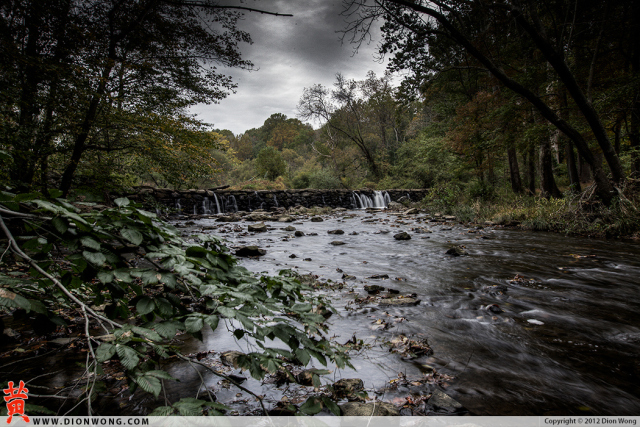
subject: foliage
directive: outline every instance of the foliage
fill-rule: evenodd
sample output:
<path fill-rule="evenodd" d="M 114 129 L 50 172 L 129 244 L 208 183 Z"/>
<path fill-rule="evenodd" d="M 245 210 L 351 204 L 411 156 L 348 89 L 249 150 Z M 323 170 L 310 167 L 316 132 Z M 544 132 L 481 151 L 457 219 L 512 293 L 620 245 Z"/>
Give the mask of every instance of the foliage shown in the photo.
<path fill-rule="evenodd" d="M 260 350 L 240 357 L 237 364 L 258 379 L 282 369 L 285 362 L 306 365 L 313 358 L 326 365 L 327 357 L 341 367 L 350 366 L 347 356 L 324 336 L 324 318 L 314 312 L 314 307 L 327 302 L 306 293 L 309 288 L 299 282 L 291 272 L 283 271 L 277 276 L 255 276 L 240 265 L 216 236 L 200 235 L 191 241 L 182 239 L 177 230 L 124 198 L 116 199 L 114 208 L 85 203 L 75 206 L 62 199 L 45 199 L 36 194 L 12 194 L 4 191 L 0 195 L 0 222 L 10 250 L 31 267 L 28 278 L 15 278 L 4 269 L 0 273 L 0 304 L 5 311 L 20 309 L 45 315 L 61 325 L 66 321 L 53 313 L 63 306 L 85 315 L 87 324 L 97 322 L 113 340 L 102 337 L 87 337 L 91 359 L 86 367 L 95 385 L 103 361 L 117 357 L 126 371 L 132 392 L 138 387 L 157 396 L 161 393 L 163 380 L 175 380 L 161 369 L 161 361 L 174 355 L 186 359 L 170 341 L 182 331 L 202 340 L 206 327 L 212 330 L 224 327 L 237 339 L 250 339 Z M 181 413 L 192 413 L 206 404 L 212 414 L 222 408 L 209 401 L 174 403 L 173 408 Z M 285 347 L 269 347 L 266 340 L 281 340 Z M 201 307 L 196 311 L 189 309 L 189 303 Z M 105 304 L 104 312 L 96 311 L 101 304 Z"/>
<path fill-rule="evenodd" d="M 257 174 L 265 179 L 274 181 L 278 176 L 285 175 L 287 166 L 283 158 L 281 153 L 271 146 L 267 146 L 261 150 L 256 159 L 255 166 Z"/>

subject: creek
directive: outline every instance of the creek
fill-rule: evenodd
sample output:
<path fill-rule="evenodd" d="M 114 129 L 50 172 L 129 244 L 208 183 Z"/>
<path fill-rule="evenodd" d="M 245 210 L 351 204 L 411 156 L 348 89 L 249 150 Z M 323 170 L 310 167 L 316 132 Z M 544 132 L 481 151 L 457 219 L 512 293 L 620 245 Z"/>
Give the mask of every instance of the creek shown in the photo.
<path fill-rule="evenodd" d="M 640 413 L 640 245 L 633 242 L 595 240 L 548 233 L 474 227 L 427 221 L 427 217 L 351 211 L 315 223 L 305 219 L 289 224 L 266 222 L 271 228 L 267 233 L 246 233 L 246 223 L 223 223 L 201 218 L 186 230 L 191 233 L 204 229 L 225 238 L 231 246 L 256 245 L 267 250 L 265 257 L 242 259 L 242 264 L 252 271 L 274 274 L 281 269 L 291 269 L 340 283 L 344 274 L 355 276 L 344 289 L 328 292 L 339 313 L 329 319 L 330 335 L 342 344 L 354 335 L 371 346 L 352 357 L 356 370 L 334 371 L 329 379 L 362 378 L 367 390 L 376 390 L 384 401 L 411 394 L 411 387 L 392 387 L 398 377 L 419 378 L 432 369 L 455 378 L 438 385 L 475 415 L 543 415 L 563 414 L 636 415 Z M 421 302 L 414 306 L 353 306 L 354 297 L 366 295 L 363 286 L 374 284 L 416 295 Z M 389 352 L 382 344 L 399 335 L 427 338 L 434 355 L 410 360 Z M 215 335 L 195 347 L 220 350 L 248 350 L 243 345 Z M 445 253 L 453 245 L 464 246 L 467 256 L 452 256 Z M 401 231 L 409 232 L 412 240 L 398 241 L 392 236 Z M 306 234 L 295 238 L 292 231 L 283 230 L 288 224 Z M 344 235 L 327 234 L 334 229 L 344 229 Z M 390 279 L 366 279 L 374 275 L 386 275 Z M 329 244 L 337 239 L 346 244 L 339 246 Z M 254 391 L 265 392 L 259 384 Z M 387 326 L 379 328 L 381 319 Z"/>

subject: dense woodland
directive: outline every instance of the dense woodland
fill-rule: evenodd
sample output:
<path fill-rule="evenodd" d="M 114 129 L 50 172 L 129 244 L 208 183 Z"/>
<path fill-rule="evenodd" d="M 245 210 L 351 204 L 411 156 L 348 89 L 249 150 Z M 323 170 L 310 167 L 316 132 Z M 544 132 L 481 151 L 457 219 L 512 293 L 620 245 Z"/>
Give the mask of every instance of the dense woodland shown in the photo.
<path fill-rule="evenodd" d="M 454 214 L 462 221 L 482 221 L 602 236 L 628 236 L 639 231 L 640 109 L 640 3 L 635 1 L 501 0 L 344 0 L 345 40 L 357 46 L 368 41 L 373 27 L 383 26 L 379 54 L 390 59 L 389 75 L 364 74 L 360 80 L 348 80 L 337 70 L 333 87 L 309 86 L 300 95 L 297 118 L 274 112 L 261 127 L 238 134 L 212 127 L 188 114 L 192 105 L 217 102 L 232 94 L 236 84 L 220 70 L 230 67 L 252 70 L 254 65 L 240 53 L 252 36 L 240 29 L 239 20 L 249 13 L 287 14 L 268 10 L 268 2 L 232 2 L 224 6 L 213 0 L 5 0 L 0 5 L 0 199 L 2 310 L 29 314 L 86 333 L 87 373 L 92 379 L 85 389 L 85 413 L 89 413 L 102 362 L 117 358 L 125 368 L 132 390 L 137 387 L 159 396 L 170 376 L 158 368 L 163 358 L 187 358 L 166 343 L 182 330 L 199 338 L 203 328 L 225 323 L 237 339 L 250 336 L 262 350 L 241 357 L 238 363 L 258 379 L 281 370 L 284 360 L 306 366 L 312 357 L 324 364 L 328 358 L 342 368 L 349 363 L 343 349 L 322 336 L 324 318 L 317 313 L 324 301 L 301 293 L 305 288 L 292 274 L 256 278 L 241 267 L 217 238 L 202 236 L 192 242 L 145 210 L 120 197 L 112 207 L 68 204 L 67 199 L 79 201 L 142 184 L 186 190 L 229 185 L 241 189 L 298 188 L 430 188 L 422 207 Z M 158 413 L 218 413 L 225 408 L 210 399 L 163 406 Z M 338 408 L 325 397 L 307 404 L 304 414 Z M 89 323 L 113 335 L 111 342 L 88 337 Z M 265 347 L 265 340 L 278 337 L 289 346 L 286 350 Z M 198 302 L 201 311 L 188 312 L 185 305 Z M 296 317 L 305 330 L 278 313 Z"/>

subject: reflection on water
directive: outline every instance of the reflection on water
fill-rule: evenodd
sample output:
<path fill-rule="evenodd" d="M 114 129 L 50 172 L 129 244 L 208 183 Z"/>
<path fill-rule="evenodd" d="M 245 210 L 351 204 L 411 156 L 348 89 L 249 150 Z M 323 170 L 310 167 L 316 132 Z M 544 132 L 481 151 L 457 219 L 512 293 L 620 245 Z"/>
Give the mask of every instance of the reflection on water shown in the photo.
<path fill-rule="evenodd" d="M 354 284 L 361 292 L 365 284 L 378 284 L 418 295 L 423 303 L 413 307 L 372 308 L 367 312 L 349 312 L 344 308 L 351 295 L 333 296 L 342 316 L 330 318 L 333 333 L 341 343 L 354 334 L 370 340 L 387 340 L 398 333 L 427 335 L 435 353 L 431 359 L 409 362 L 375 349 L 354 361 L 358 372 L 341 371 L 335 377 L 361 377 L 368 387 L 381 387 L 400 372 L 417 375 L 425 362 L 455 377 L 446 391 L 476 414 L 496 415 L 519 414 L 640 414 L 640 291 L 640 246 L 636 243 L 565 237 L 557 234 L 468 228 L 427 223 L 415 218 L 402 218 L 382 213 L 371 215 L 362 212 L 323 222 L 300 222 L 293 225 L 307 235 L 296 238 L 279 223 L 270 223 L 275 228 L 269 233 L 250 235 L 234 232 L 226 224 L 212 232 L 222 234 L 233 245 L 256 244 L 268 251 L 260 260 L 243 260 L 243 264 L 252 271 L 273 273 L 282 268 L 293 268 L 303 273 L 309 272 L 339 282 L 343 273 L 356 276 Z M 388 330 L 372 331 L 368 325 L 383 313 L 409 319 Z M 444 254 L 453 245 L 463 245 L 470 256 L 453 257 Z M 397 241 L 392 236 L 400 231 L 406 231 L 413 236 L 410 241 Z M 389 280 L 365 279 L 375 274 L 389 274 Z M 196 226 L 219 225 L 211 220 L 199 220 Z M 326 234 L 337 227 L 346 233 L 339 236 Z M 328 243 L 340 239 L 345 245 L 334 247 Z"/>

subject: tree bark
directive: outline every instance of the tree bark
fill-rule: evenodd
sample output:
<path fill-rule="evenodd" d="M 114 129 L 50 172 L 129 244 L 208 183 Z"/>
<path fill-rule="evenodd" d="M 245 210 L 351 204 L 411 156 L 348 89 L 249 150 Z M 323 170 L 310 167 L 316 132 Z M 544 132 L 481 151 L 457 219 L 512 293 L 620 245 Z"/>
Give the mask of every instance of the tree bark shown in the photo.
<path fill-rule="evenodd" d="M 517 194 L 522 194 L 523 190 L 517 157 L 516 149 L 512 147 L 507 150 L 509 165 L 510 175 L 510 179 L 513 192 Z"/>

